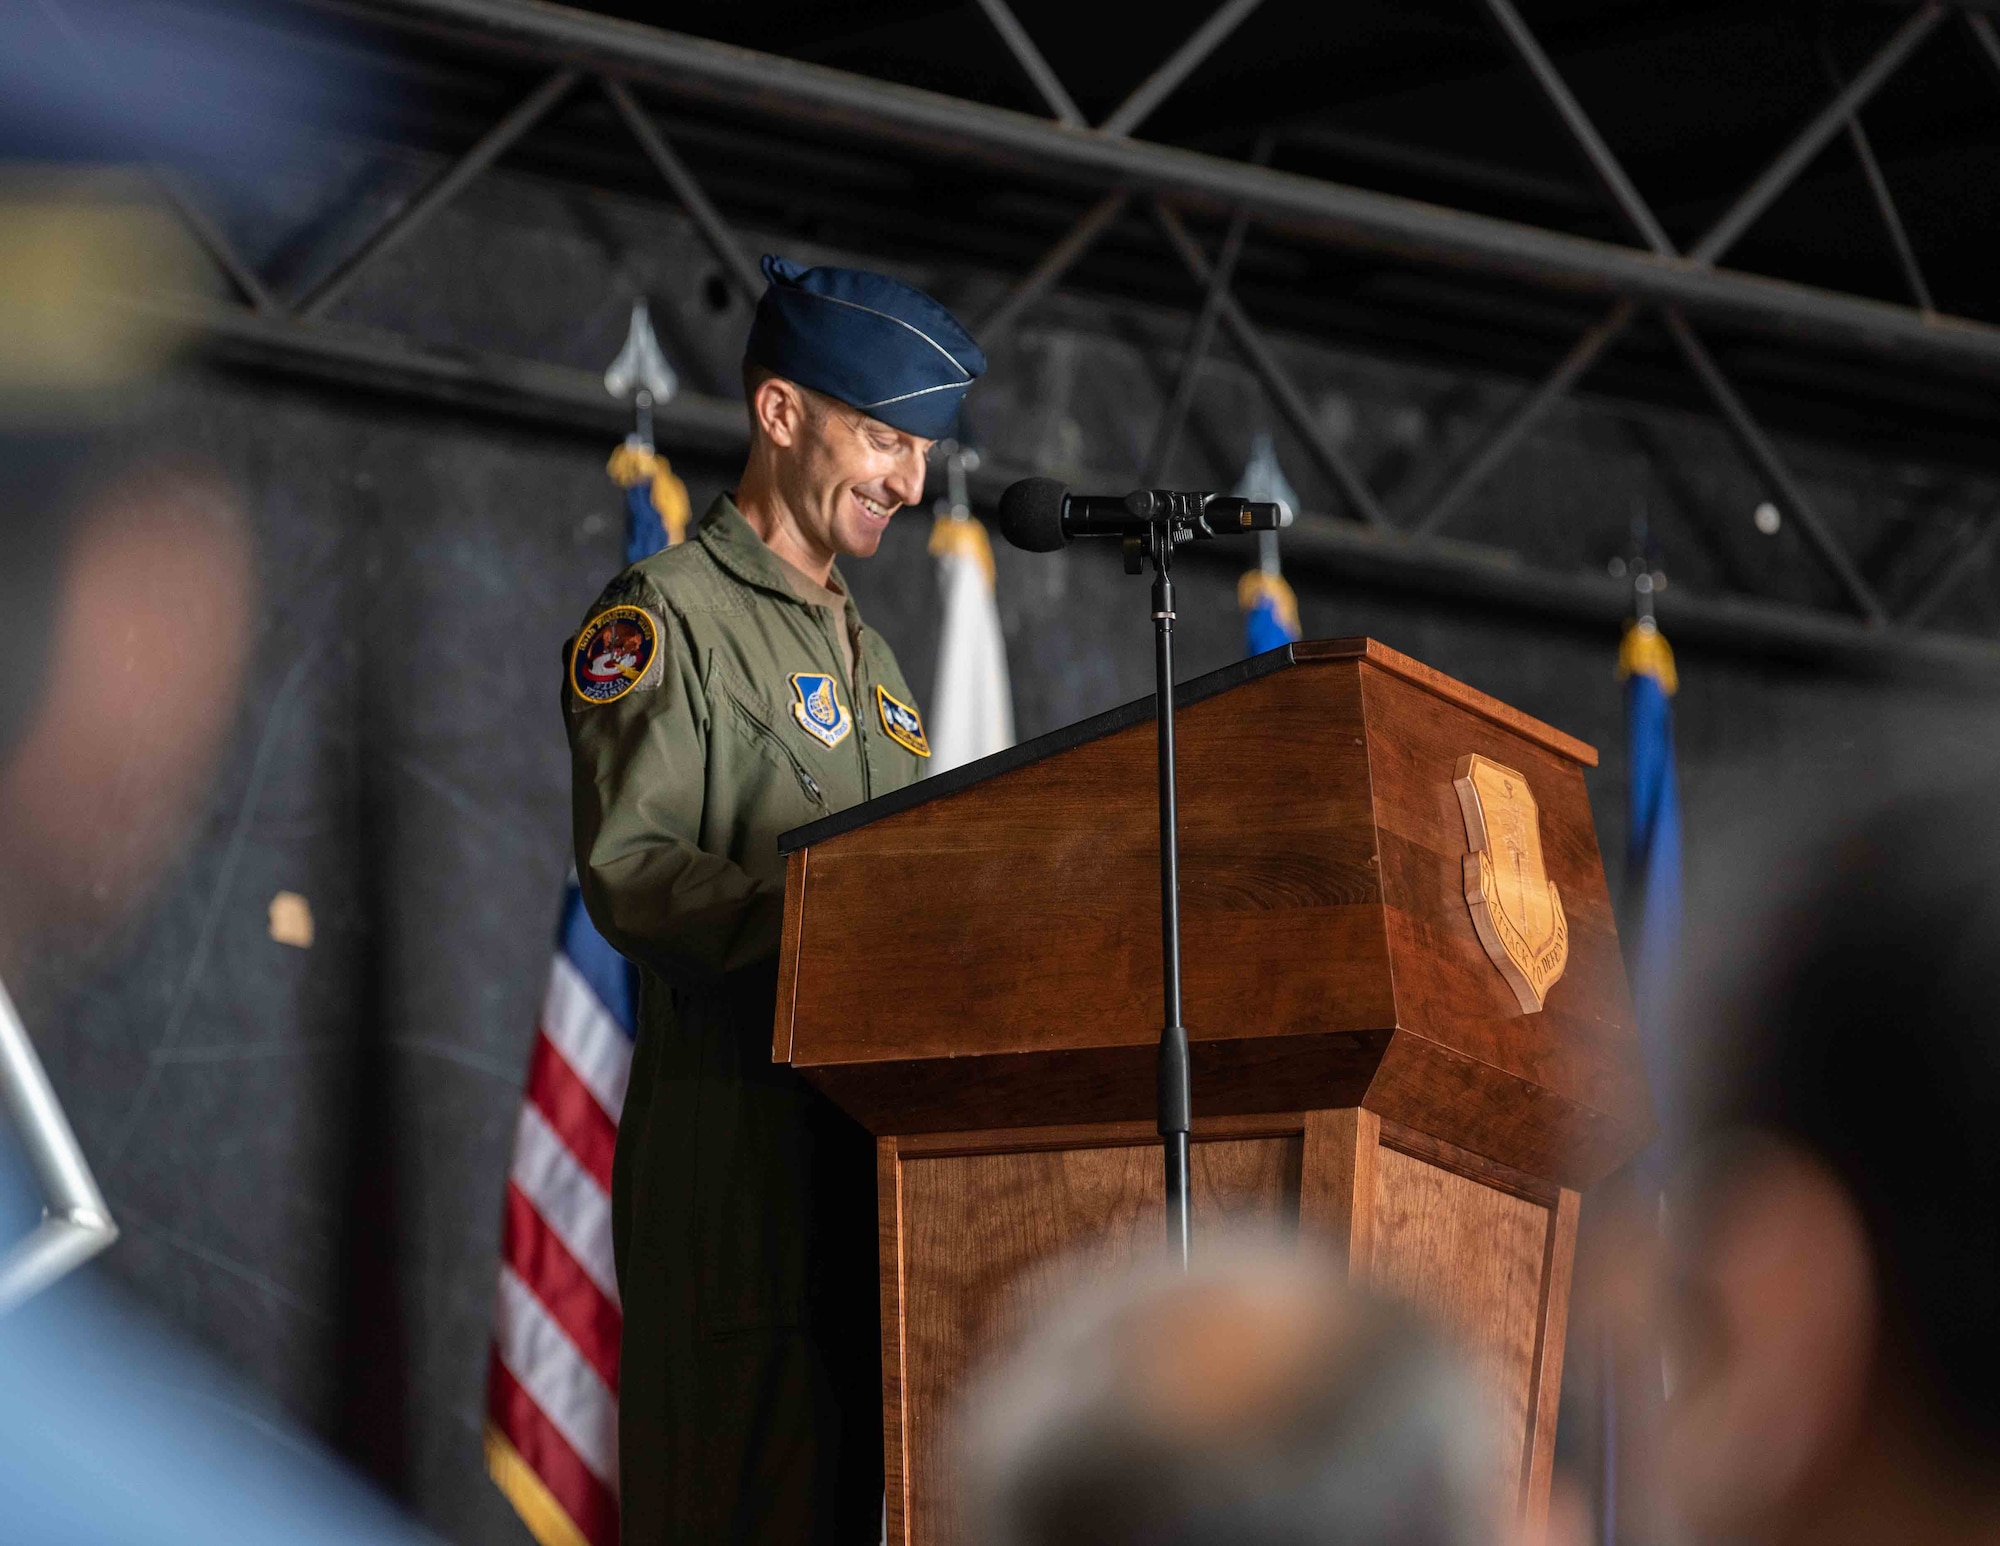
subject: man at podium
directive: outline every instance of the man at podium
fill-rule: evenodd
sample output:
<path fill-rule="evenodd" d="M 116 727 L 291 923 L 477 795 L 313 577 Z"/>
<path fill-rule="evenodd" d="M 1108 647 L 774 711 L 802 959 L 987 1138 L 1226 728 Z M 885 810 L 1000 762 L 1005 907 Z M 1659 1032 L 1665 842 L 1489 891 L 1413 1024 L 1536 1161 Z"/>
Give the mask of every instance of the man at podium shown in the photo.
<path fill-rule="evenodd" d="M 985 359 L 967 332 L 931 297 L 883 276 L 770 258 L 743 369 L 753 432 L 739 489 L 717 499 L 690 540 L 632 566 L 606 588 L 567 651 L 566 719 L 572 754 L 576 857 L 582 892 L 597 928 L 641 968 L 640 1028 L 614 1164 L 613 1229 L 624 1323 L 619 1392 L 622 1532 L 628 1543 L 873 1542 L 879 1529 L 882 1479 L 873 1146 L 868 1134 L 769 1053 L 784 878 L 778 833 L 915 781 L 930 753 L 914 698 L 886 642 L 864 626 L 834 560 L 873 554 L 894 511 L 922 498 L 928 447 L 948 432 Z"/>

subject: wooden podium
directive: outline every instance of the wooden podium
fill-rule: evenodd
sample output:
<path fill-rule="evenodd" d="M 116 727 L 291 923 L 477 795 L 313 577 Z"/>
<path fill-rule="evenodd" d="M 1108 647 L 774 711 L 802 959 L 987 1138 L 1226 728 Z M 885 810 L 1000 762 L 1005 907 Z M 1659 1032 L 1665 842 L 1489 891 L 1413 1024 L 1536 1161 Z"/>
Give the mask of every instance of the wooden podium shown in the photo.
<path fill-rule="evenodd" d="M 1186 1017 L 1193 1043 L 1195 1242 L 1230 1215 L 1315 1230 L 1344 1247 L 1353 1276 L 1428 1309 L 1473 1350 L 1508 1443 L 1509 1477 L 1531 1522 L 1546 1514 L 1579 1191 L 1637 1150 L 1652 1126 L 1623 969 L 1584 784 L 1593 749 L 1370 640 L 1303 642 L 1186 683 L 1177 693 Z M 1163 1180 L 1153 1121 L 1161 999 L 1153 709 L 1148 698 L 785 835 L 788 885 L 773 1048 L 878 1136 L 888 1540 L 930 1546 L 952 1536 L 942 1425 L 969 1364 L 1048 1292 L 1055 1263 L 1082 1253 L 1109 1266 L 1164 1248 Z"/>

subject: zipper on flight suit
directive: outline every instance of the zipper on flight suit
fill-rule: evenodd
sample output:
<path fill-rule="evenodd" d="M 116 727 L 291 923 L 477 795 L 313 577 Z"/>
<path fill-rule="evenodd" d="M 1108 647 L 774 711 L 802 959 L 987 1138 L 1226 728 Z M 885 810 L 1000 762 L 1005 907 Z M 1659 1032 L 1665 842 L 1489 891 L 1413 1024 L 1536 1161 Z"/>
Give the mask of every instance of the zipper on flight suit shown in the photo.
<path fill-rule="evenodd" d="M 799 759 L 780 733 L 768 724 L 733 686 L 726 679 L 722 685 L 741 714 L 761 736 L 765 738 L 794 773 L 803 793 L 823 811 L 829 809 L 821 786 Z"/>
<path fill-rule="evenodd" d="M 855 750 L 860 759 L 862 795 L 864 801 L 872 797 L 872 781 L 865 727 L 859 696 L 866 664 L 862 649 L 865 627 L 851 637 L 855 666 L 854 674 L 850 677 L 841 672 L 835 678 L 847 693 L 854 722 Z M 829 630 L 846 626 L 845 608 L 838 610 L 814 604 L 809 607 L 820 623 L 824 641 L 832 651 L 837 672 L 845 665 L 838 640 Z"/>

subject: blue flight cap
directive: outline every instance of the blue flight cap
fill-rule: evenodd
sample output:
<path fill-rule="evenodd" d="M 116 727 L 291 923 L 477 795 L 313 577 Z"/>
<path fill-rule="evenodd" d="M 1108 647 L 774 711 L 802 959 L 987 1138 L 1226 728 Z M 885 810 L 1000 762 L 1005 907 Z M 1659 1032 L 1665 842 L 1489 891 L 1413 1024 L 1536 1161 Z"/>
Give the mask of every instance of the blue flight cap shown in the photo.
<path fill-rule="evenodd" d="M 986 358 L 974 340 L 943 305 L 913 287 L 878 273 L 827 266 L 808 268 L 768 253 L 760 265 L 769 283 L 758 305 L 746 348 L 746 359 L 800 385 L 837 399 L 897 429 L 927 439 L 943 439 L 952 432 L 966 389 L 986 368 Z"/>

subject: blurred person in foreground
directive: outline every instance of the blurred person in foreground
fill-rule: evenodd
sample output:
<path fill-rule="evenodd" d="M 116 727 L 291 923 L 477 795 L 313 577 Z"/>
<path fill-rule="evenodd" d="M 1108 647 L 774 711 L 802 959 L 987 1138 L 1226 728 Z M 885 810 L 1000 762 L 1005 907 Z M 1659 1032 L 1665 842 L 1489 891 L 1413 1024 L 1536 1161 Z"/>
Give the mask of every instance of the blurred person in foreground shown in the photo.
<path fill-rule="evenodd" d="M 976 1385 L 961 1422 L 960 1448 L 967 1500 L 965 1538 L 984 1546 L 1485 1546 L 1508 1540 L 1499 1446 L 1472 1383 L 1435 1340 L 1401 1312 L 1346 1288 L 1340 1268 L 1312 1252 L 1241 1246 L 1211 1253 L 1186 1276 L 1163 1265 L 1070 1301 L 1033 1333 L 1017 1355 Z"/>
<path fill-rule="evenodd" d="M 65 19 L 34 5 L 0 23 L 0 527 L 0 998 L 104 947 L 170 875 L 214 795 L 213 772 L 227 753 L 255 633 L 254 565 L 248 519 L 226 478 L 196 455 L 163 454 L 148 408 L 182 334 L 166 317 L 192 279 L 189 247 L 144 179 L 88 161 L 114 133 L 81 95 Z M 45 1216 L 34 1165 L 11 1129 L 21 1063 L 0 1067 L 0 1542 L 25 1546 L 384 1546 L 433 1541 L 259 1390 L 167 1327 L 143 1302 L 92 1268 L 48 1286 L 30 1238 Z M 171 71 L 132 69 L 107 96 L 119 108 L 171 96 L 190 118 L 203 114 L 183 47 Z M 96 48 L 141 63 L 114 7 L 87 6 Z M 49 1047 L 83 1034 L 51 1012 L 28 1026 Z M 148 1188 L 112 1177 L 111 1213 Z M 29 129 L 36 163 L 19 159 Z"/>
<path fill-rule="evenodd" d="M 2000 828 L 1989 793 L 1909 800 L 1864 821 L 1799 872 L 1810 878 L 1777 916 L 1761 961 L 1720 981 L 1729 1003 L 1707 1017 L 1717 1045 L 1705 1092 L 1697 1091 L 1689 1163 L 1669 1204 L 1668 1387 L 1661 1471 L 1667 1497 L 1694 1538 L 1765 1543 L 2000 1542 L 2000 999 Z"/>

